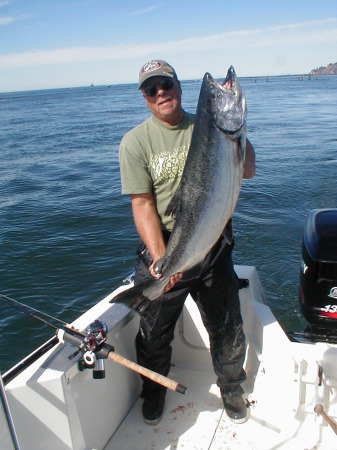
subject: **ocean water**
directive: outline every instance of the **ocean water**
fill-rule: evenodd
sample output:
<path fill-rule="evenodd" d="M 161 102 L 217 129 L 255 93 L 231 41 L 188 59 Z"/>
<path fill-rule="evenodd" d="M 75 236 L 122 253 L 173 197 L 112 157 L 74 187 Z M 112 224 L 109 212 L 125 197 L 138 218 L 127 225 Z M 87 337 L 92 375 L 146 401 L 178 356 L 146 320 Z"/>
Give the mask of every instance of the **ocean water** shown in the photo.
<path fill-rule="evenodd" d="M 125 132 L 145 119 L 149 114 L 136 85 L 116 85 L 0 94 L 0 189 L 1 244 L 0 263 L 0 293 L 66 321 L 70 322 L 121 284 L 124 277 L 132 271 L 137 238 L 132 218 L 129 198 L 121 195 L 118 162 L 118 145 Z M 315 208 L 337 207 L 337 76 L 329 76 L 299 80 L 296 76 L 280 77 L 242 78 L 241 83 L 246 93 L 248 109 L 247 134 L 256 150 L 256 177 L 244 181 L 234 216 L 235 240 L 234 260 L 236 264 L 253 265 L 257 267 L 269 305 L 284 328 L 288 330 L 302 329 L 305 322 L 300 313 L 298 302 L 298 281 L 303 225 L 308 211 Z M 0 302 L 0 368 L 3 372 L 53 335 L 53 330 Z M 201 83 L 199 81 L 182 81 L 184 106 L 187 111 L 195 111 Z"/>

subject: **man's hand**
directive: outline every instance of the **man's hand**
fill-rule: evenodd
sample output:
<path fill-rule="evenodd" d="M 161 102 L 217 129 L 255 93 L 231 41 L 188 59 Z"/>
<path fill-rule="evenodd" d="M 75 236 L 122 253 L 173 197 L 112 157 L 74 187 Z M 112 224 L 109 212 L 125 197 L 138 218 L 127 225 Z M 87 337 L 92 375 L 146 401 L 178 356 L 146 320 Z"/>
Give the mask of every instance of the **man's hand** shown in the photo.
<path fill-rule="evenodd" d="M 175 284 L 182 278 L 183 274 L 180 272 L 178 272 L 170 277 L 169 281 L 166 285 L 164 289 L 164 292 L 167 292 L 172 289 Z"/>
<path fill-rule="evenodd" d="M 164 292 L 167 292 L 173 288 L 176 283 L 180 280 L 181 280 L 183 274 L 179 272 L 171 276 L 168 283 L 166 285 L 164 289 Z M 156 274 L 156 273 L 154 270 L 155 261 L 154 264 L 153 262 L 149 268 L 149 270 L 150 272 L 153 277 L 158 279 L 162 278 L 162 274 Z"/>

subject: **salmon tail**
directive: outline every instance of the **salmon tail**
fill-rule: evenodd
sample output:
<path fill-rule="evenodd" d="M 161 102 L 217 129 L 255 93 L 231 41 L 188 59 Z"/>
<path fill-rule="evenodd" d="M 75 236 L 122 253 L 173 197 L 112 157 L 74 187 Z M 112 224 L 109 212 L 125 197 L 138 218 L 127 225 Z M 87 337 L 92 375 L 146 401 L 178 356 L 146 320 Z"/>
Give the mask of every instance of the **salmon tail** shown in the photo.
<path fill-rule="evenodd" d="M 157 299 L 153 300 L 148 299 L 143 293 L 144 289 L 146 289 L 147 285 L 148 284 L 144 283 L 126 290 L 120 293 L 116 296 L 110 300 L 110 303 L 121 303 L 125 305 L 139 314 L 141 318 L 145 320 L 149 327 L 152 329 L 158 316 L 161 306 L 161 302 L 162 296 L 158 297 Z"/>

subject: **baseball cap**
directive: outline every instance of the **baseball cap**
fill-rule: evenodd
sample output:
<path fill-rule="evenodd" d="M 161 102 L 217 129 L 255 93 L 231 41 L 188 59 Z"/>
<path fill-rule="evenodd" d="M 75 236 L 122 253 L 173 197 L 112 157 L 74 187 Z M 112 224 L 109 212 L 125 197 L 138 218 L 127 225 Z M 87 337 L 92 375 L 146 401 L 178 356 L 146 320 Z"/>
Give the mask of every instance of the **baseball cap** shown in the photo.
<path fill-rule="evenodd" d="M 165 61 L 161 60 L 151 60 L 144 64 L 140 70 L 139 75 L 139 84 L 138 89 L 140 89 L 143 83 L 149 78 L 157 76 L 161 76 L 171 78 L 177 78 L 176 73 L 172 66 Z"/>

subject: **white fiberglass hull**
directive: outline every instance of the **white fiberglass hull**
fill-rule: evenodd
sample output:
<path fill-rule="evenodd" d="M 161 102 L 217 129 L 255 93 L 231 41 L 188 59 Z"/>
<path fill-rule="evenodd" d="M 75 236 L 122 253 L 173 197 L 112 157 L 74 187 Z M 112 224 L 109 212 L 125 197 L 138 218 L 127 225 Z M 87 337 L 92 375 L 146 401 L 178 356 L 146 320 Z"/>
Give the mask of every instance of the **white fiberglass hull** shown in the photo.
<path fill-rule="evenodd" d="M 237 266 L 236 270 L 240 278 L 249 279 L 249 287 L 239 290 L 247 344 L 246 367 L 247 379 L 244 386 L 250 418 L 245 424 L 235 425 L 225 416 L 208 349 L 208 338 L 193 300 L 189 297 L 177 327 L 173 348 L 172 366 L 169 376 L 188 388 L 184 395 L 169 390 L 162 420 L 156 427 L 146 426 L 141 417 L 140 380 L 139 375 L 110 361 L 105 362 L 106 377 L 100 381 L 92 378 L 92 370 L 79 371 L 78 358 L 68 359 L 77 349 L 69 344 L 58 344 L 6 384 L 6 393 L 20 447 L 24 450 L 103 449 L 109 450 L 174 449 L 279 449 L 337 449 L 337 437 L 322 417 L 314 412 L 315 404 L 321 404 L 332 419 L 337 419 L 337 346 L 325 343 L 298 343 L 290 341 L 269 309 L 264 303 L 263 293 L 257 273 L 253 267 Z M 120 305 L 111 305 L 109 301 L 119 289 L 75 321 L 72 325 L 81 330 L 97 318 L 108 323 L 110 329 L 108 343 L 115 346 L 116 352 L 135 361 L 134 339 L 138 328 L 138 317 Z M 5 450 L 12 448 L 4 417 L 1 417 L 1 444 Z"/>

